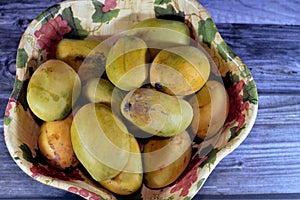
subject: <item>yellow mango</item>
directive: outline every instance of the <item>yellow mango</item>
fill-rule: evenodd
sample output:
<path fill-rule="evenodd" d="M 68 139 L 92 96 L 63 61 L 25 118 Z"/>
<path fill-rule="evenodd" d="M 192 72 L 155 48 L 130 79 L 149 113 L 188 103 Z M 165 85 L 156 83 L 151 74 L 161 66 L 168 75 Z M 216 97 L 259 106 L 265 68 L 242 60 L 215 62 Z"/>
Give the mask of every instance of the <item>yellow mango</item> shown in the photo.
<path fill-rule="evenodd" d="M 143 158 L 144 168 L 144 182 L 147 187 L 154 188 L 161 188 L 166 186 L 174 182 L 183 172 L 187 166 L 191 158 L 192 152 L 192 148 L 191 144 L 192 142 L 188 133 L 185 131 L 180 134 L 169 138 L 151 138 L 144 146 Z"/>
<path fill-rule="evenodd" d="M 92 177 L 97 181 L 103 181 L 115 177 L 124 169 L 128 162 L 130 154 L 130 136 L 125 125 L 113 115 L 110 108 L 103 104 L 98 104 L 90 103 L 80 108 L 75 115 L 71 127 L 71 139 L 74 151 L 78 159 Z"/>
<path fill-rule="evenodd" d="M 69 168 L 73 168 L 79 164 L 79 162 L 74 153 L 71 141 L 70 130 L 73 118 L 72 113 L 68 117 L 62 120 L 47 122 L 43 122 L 40 129 L 40 134 L 38 138 L 38 146 L 41 153 L 46 159 L 47 162 L 52 166 L 60 170 L 65 170 Z"/>
<path fill-rule="evenodd" d="M 123 36 L 117 40 L 109 52 L 107 59 L 106 66 L 106 73 L 109 79 L 114 85 L 123 90 L 129 91 L 129 90 L 141 87 L 143 83 L 144 83 L 148 76 L 148 67 L 147 65 L 149 56 L 148 55 L 148 51 L 146 43 L 142 39 L 132 36 Z"/>
<path fill-rule="evenodd" d="M 192 94 L 200 90 L 208 79 L 210 72 L 210 65 L 209 61 L 207 57 L 200 49 L 190 46 L 180 46 L 167 49 L 160 51 L 153 61 L 150 68 L 150 81 L 153 86 L 162 91 L 169 94 L 179 96 L 183 96 Z"/>
<path fill-rule="evenodd" d="M 81 91 L 81 82 L 78 76 L 74 70 L 69 65 L 62 61 L 54 59 L 47 61 L 39 66 L 30 79 L 28 85 L 26 97 L 31 110 L 36 116 L 44 121 L 50 121 L 59 120 L 64 118 L 71 112 L 72 108 L 78 97 Z"/>
<path fill-rule="evenodd" d="M 167 48 L 183 45 L 190 45 L 190 32 L 188 26 L 184 23 L 179 21 L 151 18 L 139 22 L 133 26 L 132 30 L 129 30 L 128 34 L 137 36 L 144 40 L 149 48 L 150 48 L 151 58 L 154 58 L 157 53 L 161 50 Z"/>
<path fill-rule="evenodd" d="M 56 58 L 64 61 L 74 68 L 77 73 L 82 81 L 85 81 L 91 78 L 101 77 L 105 71 L 106 59 L 111 46 L 108 42 L 101 42 L 97 40 L 80 40 L 68 39 L 64 39 L 60 41 L 57 47 L 56 54 Z"/>
<path fill-rule="evenodd" d="M 100 184 L 109 190 L 115 193 L 122 195 L 127 195 L 131 194 L 135 192 L 141 187 L 143 179 L 143 171 L 141 153 L 139 145 L 136 139 L 132 136 L 130 138 L 130 150 L 131 154 L 130 156 L 127 164 L 121 173 L 117 175 L 117 176 L 107 180 L 103 181 L 100 182 Z"/>
<path fill-rule="evenodd" d="M 82 92 L 85 97 L 89 102 L 94 103 L 103 103 L 109 105 L 111 104 L 112 100 L 112 94 L 115 87 L 111 84 L 108 80 L 100 78 L 93 78 L 88 80 L 87 81 L 86 83 L 83 87 Z"/>
<path fill-rule="evenodd" d="M 160 92 L 156 91 L 152 89 L 143 88 L 139 88 L 128 93 L 123 100 L 121 104 L 121 111 L 124 117 L 129 121 L 142 130 L 150 134 L 164 137 L 168 137 L 173 136 L 179 134 L 187 128 L 190 124 L 193 117 L 193 111 L 191 105 L 186 101 L 182 99 Z"/>
<path fill-rule="evenodd" d="M 90 52 L 100 44 L 100 41 L 94 40 L 84 40 L 66 39 L 62 39 L 58 44 L 56 51 L 56 58 L 63 61 L 67 63 L 77 72 L 79 71 L 81 65 L 85 59 L 90 53 Z"/>
<path fill-rule="evenodd" d="M 226 120 L 229 110 L 229 98 L 224 86 L 224 85 L 217 81 L 209 80 L 205 85 L 196 95 L 189 100 L 193 108 L 194 112 L 194 117 L 191 125 L 193 132 L 197 134 L 200 138 L 204 139 L 208 139 L 215 135 L 223 126 Z"/>

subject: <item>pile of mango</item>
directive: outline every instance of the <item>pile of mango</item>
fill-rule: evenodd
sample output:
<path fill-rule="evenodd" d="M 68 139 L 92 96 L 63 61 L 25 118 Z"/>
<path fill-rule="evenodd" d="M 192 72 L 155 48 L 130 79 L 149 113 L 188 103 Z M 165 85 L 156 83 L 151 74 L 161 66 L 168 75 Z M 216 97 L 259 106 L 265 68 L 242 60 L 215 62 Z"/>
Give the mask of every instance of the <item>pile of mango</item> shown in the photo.
<path fill-rule="evenodd" d="M 57 45 L 56 59 L 49 60 L 40 65 L 33 74 L 29 82 L 27 92 L 27 99 L 31 112 L 42 120 L 38 142 L 39 150 L 51 166 L 59 170 L 65 170 L 76 167 L 80 164 L 84 167 L 93 179 L 112 192 L 123 195 L 131 194 L 137 191 L 143 183 L 150 188 L 162 188 L 176 181 L 184 171 L 191 159 L 193 139 L 196 135 L 202 139 L 211 138 L 223 127 L 229 110 L 228 96 L 224 87 L 220 82 L 209 79 L 211 72 L 211 68 L 209 60 L 205 53 L 192 45 L 189 29 L 185 23 L 177 21 L 158 19 L 148 19 L 140 22 L 125 34 L 115 37 L 111 45 L 95 40 L 82 40 L 64 39 Z"/>

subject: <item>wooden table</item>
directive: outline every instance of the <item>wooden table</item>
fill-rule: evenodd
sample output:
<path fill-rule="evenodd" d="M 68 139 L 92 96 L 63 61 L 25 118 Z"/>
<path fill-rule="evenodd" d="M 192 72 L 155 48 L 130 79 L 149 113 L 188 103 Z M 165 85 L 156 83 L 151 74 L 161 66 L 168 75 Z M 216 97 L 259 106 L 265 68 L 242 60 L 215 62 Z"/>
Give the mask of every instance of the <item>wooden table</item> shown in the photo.
<path fill-rule="evenodd" d="M 299 13 L 300 7 L 300 0 L 290 0 L 286 1 L 278 0 L 199 0 L 210 13 L 223 37 L 228 44 L 250 69 L 257 84 L 259 95 L 259 109 L 256 122 L 248 138 L 231 154 L 222 161 L 211 175 L 195 199 L 300 199 L 300 17 Z M 22 172 L 10 156 L 5 146 L 3 135 L 3 116 L 8 99 L 12 90 L 14 81 L 16 50 L 21 36 L 28 24 L 43 10 L 60 0 L 0 0 L 0 114 L 0 199 L 82 199 L 72 194 L 40 184 Z"/>

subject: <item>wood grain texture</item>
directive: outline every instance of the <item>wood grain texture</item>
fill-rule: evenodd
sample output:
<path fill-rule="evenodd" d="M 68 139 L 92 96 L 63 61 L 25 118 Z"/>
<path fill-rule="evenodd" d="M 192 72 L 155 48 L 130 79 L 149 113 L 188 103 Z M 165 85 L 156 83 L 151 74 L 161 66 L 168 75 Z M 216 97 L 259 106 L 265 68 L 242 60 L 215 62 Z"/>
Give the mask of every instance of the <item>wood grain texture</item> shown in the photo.
<path fill-rule="evenodd" d="M 199 0 L 211 14 L 223 38 L 233 50 L 251 70 L 257 85 L 259 93 L 259 108 L 256 123 L 246 140 L 231 154 L 224 159 L 213 172 L 195 199 L 300 199 L 300 69 L 300 22 L 298 13 L 300 1 L 296 0 L 283 1 L 279 0 L 225 0 Z M 42 11 L 60 1 L 40 0 L 12 0 L 8 1 L 0 0 L 0 134 L 0 199 L 82 199 L 76 195 L 40 184 L 21 171 L 11 158 L 5 146 L 3 135 L 3 116 L 8 99 L 12 90 L 14 81 L 16 49 L 22 34 L 30 22 Z"/>
<path fill-rule="evenodd" d="M 256 81 L 259 92 L 286 93 L 292 91 L 299 94 L 300 92 L 300 40 L 299 36 L 300 26 L 265 25 L 253 24 L 217 24 L 219 31 L 226 42 L 248 67 L 251 71 Z"/>
<path fill-rule="evenodd" d="M 300 0 L 290 0 L 286 1 L 278 0 L 260 0 L 262 1 L 254 0 L 251 1 L 247 0 L 231 0 L 227 1 L 221 0 L 215 0 L 211 1 L 207 0 L 198 0 L 208 11 L 212 17 L 215 22 L 222 23 L 240 23 L 263 24 L 271 24 L 294 25 L 299 25 L 300 21 L 300 17 L 299 13 L 300 7 Z"/>

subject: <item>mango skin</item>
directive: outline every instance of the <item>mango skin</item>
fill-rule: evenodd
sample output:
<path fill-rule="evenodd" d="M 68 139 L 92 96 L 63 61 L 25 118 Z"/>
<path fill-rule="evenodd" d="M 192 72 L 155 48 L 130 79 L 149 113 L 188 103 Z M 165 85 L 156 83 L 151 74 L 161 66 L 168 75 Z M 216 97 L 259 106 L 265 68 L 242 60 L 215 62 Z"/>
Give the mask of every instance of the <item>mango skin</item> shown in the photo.
<path fill-rule="evenodd" d="M 150 49 L 151 58 L 154 58 L 160 50 L 172 47 L 184 45 L 189 45 L 191 41 L 190 36 L 190 31 L 188 27 L 185 23 L 173 20 L 169 20 L 153 18 L 151 18 L 139 22 L 135 25 L 133 27 L 128 33 L 130 35 L 134 35 L 144 40 Z"/>
<path fill-rule="evenodd" d="M 180 46 L 167 49 L 160 51 L 153 61 L 150 68 L 150 79 L 151 85 L 164 92 L 173 95 L 180 96 L 184 96 L 188 95 L 193 94 L 202 88 L 206 81 L 207 81 L 210 74 L 210 65 L 209 61 L 207 57 L 200 49 L 190 46 Z"/>
<path fill-rule="evenodd" d="M 103 104 L 97 103 L 98 104 L 91 103 L 85 105 L 78 110 L 74 117 L 71 127 L 71 139 L 74 151 L 78 159 L 94 180 L 98 181 L 98 182 L 113 178 L 119 174 L 124 169 L 128 162 L 130 154 L 130 136 L 125 126 L 121 121 L 114 117 L 109 107 Z"/>
<path fill-rule="evenodd" d="M 100 184 L 107 189 L 117 194 L 122 195 L 127 195 L 131 194 L 135 192 L 141 187 L 143 179 L 143 170 L 141 154 L 140 148 L 138 143 L 136 139 L 132 136 L 130 138 L 130 150 L 131 154 L 127 164 L 122 172 L 115 177 L 112 178 L 104 181 L 101 181 Z"/>
<path fill-rule="evenodd" d="M 111 45 L 107 43 L 96 40 L 82 40 L 68 39 L 64 39 L 59 42 L 57 47 L 56 54 L 56 58 L 65 62 L 69 64 L 78 74 L 82 82 L 84 82 L 91 78 L 101 77 L 105 72 L 106 60 L 109 51 L 111 47 Z"/>
<path fill-rule="evenodd" d="M 109 52 L 106 63 L 106 73 L 109 79 L 114 85 L 123 90 L 129 91 L 129 90 L 141 87 L 143 83 L 144 83 L 148 76 L 148 67 L 147 65 L 149 57 L 146 43 L 142 39 L 132 36 L 123 36 L 117 40 L 114 45 Z"/>
<path fill-rule="evenodd" d="M 176 181 L 183 172 L 187 166 L 191 158 L 192 152 L 192 148 L 191 144 L 192 142 L 188 133 L 185 131 L 178 135 L 168 138 L 163 139 L 159 138 L 155 138 L 151 139 L 145 144 L 144 149 L 143 156 L 144 172 L 144 182 L 147 187 L 156 189 L 164 187 Z"/>
<path fill-rule="evenodd" d="M 53 59 L 47 61 L 39 66 L 30 79 L 27 90 L 27 98 L 28 104 L 31 110 L 36 116 L 44 121 L 50 121 L 59 120 L 65 118 L 70 112 L 81 91 L 81 83 L 80 79 L 76 73 L 69 65 L 62 61 Z"/>
<path fill-rule="evenodd" d="M 186 101 L 182 99 L 159 92 L 152 89 L 142 88 L 137 88 L 139 89 L 133 90 L 126 95 L 121 104 L 121 112 L 124 117 L 133 124 L 142 130 L 150 134 L 164 137 L 168 137 L 173 136 L 179 134 L 187 128 L 190 124 L 192 120 L 193 116 L 193 111 L 191 105 Z"/>
<path fill-rule="evenodd" d="M 79 162 L 74 153 L 71 141 L 70 130 L 73 118 L 71 113 L 68 117 L 62 120 L 47 122 L 43 122 L 40 129 L 40 134 L 38 138 L 38 146 L 41 153 L 46 159 L 47 162 L 56 169 L 63 170 L 76 167 L 79 163 Z"/>
<path fill-rule="evenodd" d="M 100 41 L 94 40 L 84 40 L 66 39 L 62 39 L 58 44 L 56 51 L 56 58 L 65 62 L 68 64 L 77 72 L 79 71 L 80 67 L 84 60 L 90 53 L 90 52 L 100 44 Z"/>
<path fill-rule="evenodd" d="M 107 80 L 102 78 L 93 78 L 88 80 L 87 80 L 86 84 L 83 87 L 82 92 L 85 97 L 89 102 L 94 103 L 103 103 L 107 105 L 110 105 L 112 101 L 112 97 L 113 91 L 115 87 Z"/>
<path fill-rule="evenodd" d="M 194 112 L 194 117 L 191 126 L 193 132 L 197 134 L 201 139 L 208 139 L 214 136 L 223 126 L 225 122 L 228 115 L 229 109 L 229 98 L 224 85 L 217 81 L 213 80 L 209 80 L 200 91 L 196 93 L 196 95 L 189 100 L 193 108 Z"/>

